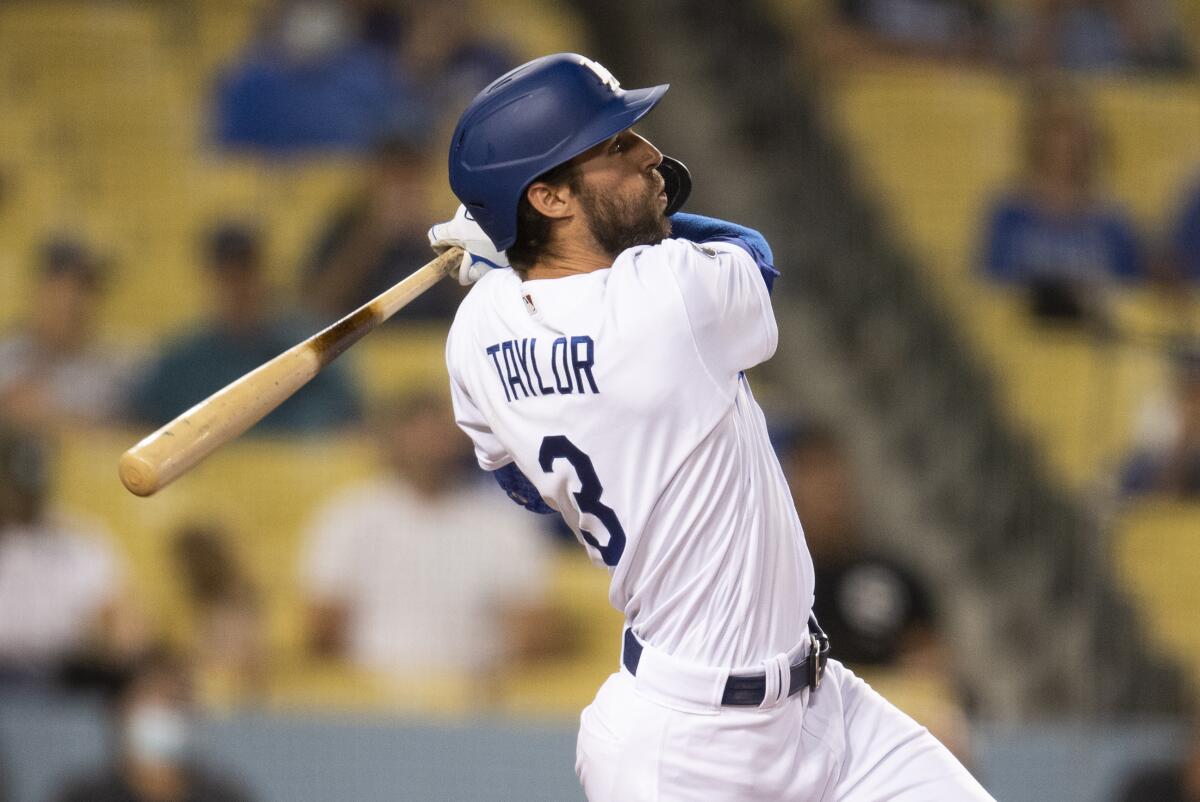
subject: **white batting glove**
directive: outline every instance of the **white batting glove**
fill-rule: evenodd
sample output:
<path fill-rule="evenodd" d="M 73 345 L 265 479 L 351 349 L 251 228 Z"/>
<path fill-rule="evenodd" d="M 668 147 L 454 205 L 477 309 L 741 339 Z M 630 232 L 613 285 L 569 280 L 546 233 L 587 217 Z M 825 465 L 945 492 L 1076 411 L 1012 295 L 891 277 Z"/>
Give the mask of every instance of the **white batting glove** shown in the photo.
<path fill-rule="evenodd" d="M 471 216 L 464 206 L 460 205 L 455 215 L 451 220 L 432 226 L 428 232 L 428 238 L 433 250 L 439 254 L 454 246 L 461 247 L 465 251 L 462 262 L 457 271 L 457 279 L 461 285 L 470 285 L 492 269 L 510 267 L 506 255 L 496 249 L 489 237 Z"/>

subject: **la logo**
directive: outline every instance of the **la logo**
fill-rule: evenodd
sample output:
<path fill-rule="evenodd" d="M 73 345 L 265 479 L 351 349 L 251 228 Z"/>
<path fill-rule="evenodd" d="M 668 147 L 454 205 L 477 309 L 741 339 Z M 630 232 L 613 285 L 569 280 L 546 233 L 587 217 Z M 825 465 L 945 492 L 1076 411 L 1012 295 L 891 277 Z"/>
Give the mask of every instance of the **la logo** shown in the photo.
<path fill-rule="evenodd" d="M 601 82 L 615 93 L 620 89 L 620 85 L 616 78 L 602 65 L 586 57 L 581 57 L 581 63 L 597 75 Z"/>

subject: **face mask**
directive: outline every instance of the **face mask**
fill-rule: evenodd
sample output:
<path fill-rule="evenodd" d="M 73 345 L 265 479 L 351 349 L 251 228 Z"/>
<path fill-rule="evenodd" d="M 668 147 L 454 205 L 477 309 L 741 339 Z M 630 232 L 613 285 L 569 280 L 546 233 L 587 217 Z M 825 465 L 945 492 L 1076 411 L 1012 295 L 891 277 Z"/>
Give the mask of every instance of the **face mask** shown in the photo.
<path fill-rule="evenodd" d="M 184 756 L 189 743 L 189 721 L 183 713 L 171 707 L 156 705 L 142 706 L 132 712 L 126 722 L 126 742 L 132 756 L 139 761 L 153 763 L 178 763 Z"/>

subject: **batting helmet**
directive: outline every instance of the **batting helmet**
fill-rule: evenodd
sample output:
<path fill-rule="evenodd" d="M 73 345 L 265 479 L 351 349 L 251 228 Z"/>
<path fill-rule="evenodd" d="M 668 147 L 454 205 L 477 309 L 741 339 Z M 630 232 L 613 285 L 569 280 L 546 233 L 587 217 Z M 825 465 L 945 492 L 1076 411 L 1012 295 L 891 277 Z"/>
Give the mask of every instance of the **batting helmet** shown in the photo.
<path fill-rule="evenodd" d="M 518 205 L 524 191 L 535 178 L 634 124 L 657 104 L 670 85 L 665 84 L 643 89 L 625 90 L 603 66 L 579 54 L 563 53 L 537 58 L 501 76 L 477 95 L 462 115 L 452 137 L 449 158 L 449 181 L 454 192 L 501 252 L 515 243 Z"/>

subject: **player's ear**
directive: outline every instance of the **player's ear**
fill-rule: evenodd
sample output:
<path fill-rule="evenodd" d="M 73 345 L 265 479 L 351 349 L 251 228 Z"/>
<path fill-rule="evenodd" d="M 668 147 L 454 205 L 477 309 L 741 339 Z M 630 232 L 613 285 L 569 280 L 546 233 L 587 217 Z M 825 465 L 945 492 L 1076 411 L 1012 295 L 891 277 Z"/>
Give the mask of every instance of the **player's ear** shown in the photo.
<path fill-rule="evenodd" d="M 552 184 L 536 180 L 526 191 L 526 196 L 532 208 L 547 218 L 556 219 L 563 219 L 574 213 L 574 196 L 568 183 Z"/>

